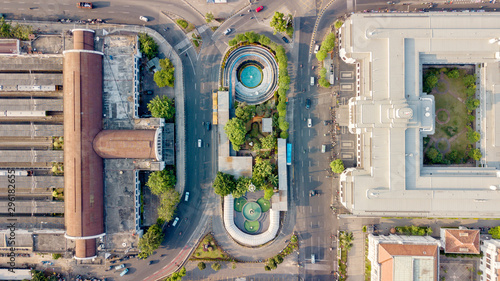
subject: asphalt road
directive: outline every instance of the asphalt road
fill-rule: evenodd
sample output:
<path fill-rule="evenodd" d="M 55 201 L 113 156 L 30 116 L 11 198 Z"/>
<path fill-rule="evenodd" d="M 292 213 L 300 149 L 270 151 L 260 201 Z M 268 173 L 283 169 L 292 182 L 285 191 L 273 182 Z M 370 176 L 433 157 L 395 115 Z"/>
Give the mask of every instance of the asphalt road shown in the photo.
<path fill-rule="evenodd" d="M 338 221 L 329 208 L 335 192 L 332 188 L 332 179 L 326 177 L 331 153 L 321 153 L 321 145 L 329 141 L 324 135 L 329 129 L 321 123 L 329 118 L 329 107 L 332 103 L 331 91 L 310 85 L 310 76 L 317 76 L 317 62 L 314 56 L 309 54 L 311 40 L 321 41 L 335 19 L 353 11 L 388 9 L 410 10 L 423 8 L 423 5 L 389 5 L 384 1 L 335 1 L 327 8 L 318 24 L 314 38 L 312 38 L 317 14 L 329 1 L 310 1 L 311 6 L 304 6 L 304 1 L 282 1 L 260 0 L 257 4 L 266 7 L 261 13 L 243 12 L 244 16 L 236 15 L 229 19 L 214 33 L 209 28 L 202 32 L 203 48 L 198 55 L 189 44 L 178 51 L 184 64 L 184 81 L 186 100 L 186 191 L 190 192 L 190 202 L 182 202 L 178 207 L 179 225 L 166 229 L 166 237 L 160 249 L 150 259 L 155 263 L 148 266 L 146 261 L 129 260 L 131 271 L 125 280 L 141 280 L 150 276 L 159 277 L 170 271 L 188 255 L 188 249 L 206 229 L 212 210 L 206 207 L 215 199 L 210 186 L 217 168 L 216 147 L 216 125 L 208 132 L 202 122 L 211 122 L 211 92 L 216 90 L 221 57 L 227 47 L 227 41 L 237 34 L 251 30 L 268 36 L 275 41 L 285 45 L 289 59 L 289 71 L 293 81 L 289 93 L 289 116 L 291 136 L 289 140 L 293 145 L 293 164 L 289 171 L 291 188 L 297 205 L 297 221 L 296 228 L 301 240 L 301 249 L 299 257 L 301 275 L 304 280 L 329 280 L 336 261 L 335 252 L 328 249 L 334 245 L 331 236 L 338 230 Z M 77 9 L 74 1 L 65 0 L 31 1 L 5 1 L 0 1 L 1 11 L 8 19 L 45 20 L 55 21 L 64 18 L 77 19 L 100 18 L 112 23 L 144 24 L 162 33 L 167 41 L 174 47 L 187 38 L 161 11 L 175 12 L 199 27 L 205 23 L 202 17 L 181 1 L 141 1 L 123 0 L 95 2 L 96 6 L 93 10 Z M 296 30 L 293 40 L 290 44 L 284 44 L 278 35 L 273 35 L 265 21 L 271 17 L 274 11 L 285 7 L 294 15 Z M 471 7 L 478 8 L 481 4 L 462 5 L 438 5 L 434 10 Z M 312 100 L 312 107 L 307 110 L 304 105 L 307 98 Z M 221 33 L 229 27 L 234 30 L 228 37 Z M 306 120 L 312 118 L 313 128 L 307 128 Z M 316 190 L 320 195 L 309 197 L 308 192 Z M 139 20 L 141 15 L 149 19 L 148 24 Z M 198 139 L 203 140 L 203 147 L 197 148 Z M 485 4 L 485 9 L 493 9 L 492 4 Z M 316 260 L 315 264 L 310 263 L 313 253 Z"/>

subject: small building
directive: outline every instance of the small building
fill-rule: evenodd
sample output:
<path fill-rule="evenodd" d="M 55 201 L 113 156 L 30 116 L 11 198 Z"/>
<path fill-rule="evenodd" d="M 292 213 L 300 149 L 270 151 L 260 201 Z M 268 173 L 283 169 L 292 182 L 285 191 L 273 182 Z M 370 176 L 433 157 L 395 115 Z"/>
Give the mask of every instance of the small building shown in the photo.
<path fill-rule="evenodd" d="M 493 240 L 484 240 L 480 248 L 483 253 L 480 264 L 480 269 L 483 273 L 480 278 L 481 281 L 500 281 L 500 240 Z"/>
<path fill-rule="evenodd" d="M 396 235 L 382 236 L 376 236 L 369 234 L 369 247 L 368 258 L 371 262 L 371 281 L 411 281 L 415 280 L 426 281 L 437 281 L 439 274 L 439 251 L 440 241 L 428 236 L 402 236 Z"/>
<path fill-rule="evenodd" d="M 262 132 L 268 133 L 272 133 L 272 118 L 262 118 Z"/>
<path fill-rule="evenodd" d="M 479 254 L 480 252 L 479 248 L 480 244 L 480 231 L 477 229 L 464 229 L 441 228 L 440 232 L 441 242 L 444 249 L 445 253 L 464 254 Z"/>

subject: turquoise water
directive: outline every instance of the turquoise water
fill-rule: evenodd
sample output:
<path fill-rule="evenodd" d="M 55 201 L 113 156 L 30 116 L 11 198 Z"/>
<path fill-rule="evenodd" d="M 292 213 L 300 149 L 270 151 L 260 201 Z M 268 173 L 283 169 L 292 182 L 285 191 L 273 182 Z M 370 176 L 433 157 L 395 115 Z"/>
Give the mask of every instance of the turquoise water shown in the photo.
<path fill-rule="evenodd" d="M 262 212 L 261 211 L 260 205 L 254 202 L 248 202 L 243 208 L 243 214 L 246 219 L 252 221 L 258 220 Z"/>
<path fill-rule="evenodd" d="M 245 87 L 252 88 L 256 87 L 261 83 L 262 77 L 262 73 L 256 66 L 250 65 L 244 68 L 241 72 L 240 76 L 240 80 Z"/>

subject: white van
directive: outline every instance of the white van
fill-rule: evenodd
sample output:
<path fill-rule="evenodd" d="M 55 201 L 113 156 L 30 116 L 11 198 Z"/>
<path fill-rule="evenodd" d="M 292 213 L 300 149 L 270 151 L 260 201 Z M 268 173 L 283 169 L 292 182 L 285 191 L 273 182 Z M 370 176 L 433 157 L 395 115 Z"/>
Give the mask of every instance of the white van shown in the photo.
<path fill-rule="evenodd" d="M 139 18 L 141 21 L 148 22 L 148 18 L 144 16 L 140 16 Z"/>
<path fill-rule="evenodd" d="M 310 85 L 313 86 L 315 85 L 315 78 L 313 77 L 311 77 L 310 81 Z"/>
<path fill-rule="evenodd" d="M 311 257 L 311 263 L 314 264 L 315 264 L 316 260 L 315 259 L 315 254 L 312 254 Z"/>

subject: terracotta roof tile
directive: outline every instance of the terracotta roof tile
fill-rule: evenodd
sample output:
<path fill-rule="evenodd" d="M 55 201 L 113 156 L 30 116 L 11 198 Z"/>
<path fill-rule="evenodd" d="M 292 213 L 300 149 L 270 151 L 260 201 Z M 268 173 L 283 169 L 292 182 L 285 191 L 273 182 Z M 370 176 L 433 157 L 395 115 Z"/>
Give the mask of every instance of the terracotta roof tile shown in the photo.
<path fill-rule="evenodd" d="M 437 267 L 438 245 L 420 245 L 398 244 L 379 244 L 378 258 L 378 262 L 381 266 L 381 270 L 380 274 L 381 280 L 388 281 L 393 281 L 394 267 L 394 256 L 420 256 L 435 257 L 434 276 L 437 276 Z"/>
<path fill-rule="evenodd" d="M 461 229 L 445 229 L 445 253 L 472 254 L 480 254 L 479 245 L 480 235 L 479 230 Z"/>

